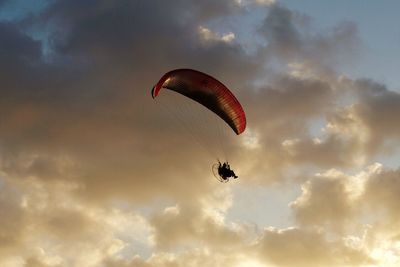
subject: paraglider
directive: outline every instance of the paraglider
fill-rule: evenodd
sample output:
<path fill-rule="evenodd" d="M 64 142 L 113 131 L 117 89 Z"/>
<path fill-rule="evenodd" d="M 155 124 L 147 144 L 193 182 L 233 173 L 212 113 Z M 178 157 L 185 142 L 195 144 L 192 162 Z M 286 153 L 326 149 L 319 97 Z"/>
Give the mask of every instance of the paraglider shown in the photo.
<path fill-rule="evenodd" d="M 193 69 L 177 69 L 166 73 L 161 78 L 152 89 L 151 93 L 153 98 L 157 97 L 161 89 L 168 89 L 176 92 L 200 104 L 210 110 L 228 124 L 237 135 L 242 134 L 246 127 L 246 118 L 245 113 L 240 103 L 229 89 L 223 84 L 212 76 Z M 230 168 L 229 164 L 226 161 L 223 165 L 218 161 L 216 168 L 218 169 L 215 173 L 213 164 L 213 172 L 217 179 L 221 181 L 227 181 L 231 177 L 237 178 L 237 175 Z"/>

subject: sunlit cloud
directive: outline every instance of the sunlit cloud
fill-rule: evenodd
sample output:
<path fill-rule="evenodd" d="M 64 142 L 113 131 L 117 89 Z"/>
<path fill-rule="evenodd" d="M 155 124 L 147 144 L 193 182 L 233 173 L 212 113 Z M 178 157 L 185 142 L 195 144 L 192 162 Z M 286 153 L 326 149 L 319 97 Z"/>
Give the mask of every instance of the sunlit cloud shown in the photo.
<path fill-rule="evenodd" d="M 220 35 L 211 31 L 211 30 L 202 26 L 199 26 L 198 31 L 199 34 L 202 40 L 203 40 L 206 42 L 215 42 L 220 41 L 224 42 L 229 43 L 233 42 L 235 38 L 235 34 L 231 32 L 224 34 Z"/>
<path fill-rule="evenodd" d="M 252 4 L 255 4 L 261 6 L 269 6 L 274 4 L 277 3 L 277 0 L 235 0 L 239 5 L 244 6 Z"/>
<path fill-rule="evenodd" d="M 320 27 L 318 19 L 275 0 L 175 1 L 171 3 L 157 0 L 84 3 L 77 1 L 57 0 L 35 6 L 26 3 L 26 10 L 10 13 L 11 1 L 0 1 L 0 6 L 6 8 L 0 12 L 0 51 L 4 51 L 0 66 L 0 265 L 7 267 L 59 267 L 70 266 L 109 267 L 230 266 L 234 267 L 319 266 L 398 266 L 400 259 L 400 192 L 398 167 L 389 167 L 386 159 L 397 161 L 400 141 L 400 94 L 378 81 L 354 76 L 340 68 L 362 57 L 365 29 L 359 29 L 355 22 L 344 21 Z M 242 104 L 247 116 L 247 130 L 238 136 L 231 132 L 223 140 L 225 154 L 221 161 L 227 160 L 240 177 L 223 184 L 212 177 L 211 165 L 217 163 L 217 157 L 209 156 L 205 150 L 221 150 L 208 120 L 203 121 L 203 130 L 208 136 L 203 147 L 195 142 L 191 134 L 160 107 L 160 102 L 151 98 L 150 90 L 164 73 L 175 68 L 193 68 L 215 76 L 227 86 Z M 192 113 L 184 111 L 173 101 L 164 103 L 183 118 L 197 125 Z M 251 54 L 243 45 L 244 32 L 255 33 L 248 41 L 255 44 Z M 186 99 L 172 91 L 185 104 Z"/>

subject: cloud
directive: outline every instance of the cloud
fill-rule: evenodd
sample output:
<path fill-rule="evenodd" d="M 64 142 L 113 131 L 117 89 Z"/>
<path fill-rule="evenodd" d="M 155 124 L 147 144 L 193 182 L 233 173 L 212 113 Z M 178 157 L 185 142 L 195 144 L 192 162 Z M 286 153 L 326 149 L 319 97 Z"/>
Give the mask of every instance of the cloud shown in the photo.
<path fill-rule="evenodd" d="M 318 175 L 313 179 L 308 180 L 302 187 L 302 195 L 293 202 L 291 204 L 296 221 L 301 225 L 305 227 L 315 226 L 330 227 L 336 230 L 343 230 L 341 228 L 349 224 L 354 215 L 353 206 L 354 205 L 347 187 L 349 177 L 335 170 L 331 170 L 326 173 Z"/>
<path fill-rule="evenodd" d="M 399 93 L 389 90 L 382 85 L 368 80 L 357 80 L 341 83 L 350 89 L 347 93 L 348 98 L 354 99 L 353 103 L 344 107 L 337 107 L 326 115 L 327 122 L 324 130 L 324 134 L 317 139 L 312 137 L 300 138 L 292 142 L 288 142 L 286 147 L 291 154 L 292 160 L 305 163 L 316 164 L 330 168 L 337 166 L 349 167 L 354 166 L 361 166 L 380 155 L 394 155 L 396 152 L 396 146 L 399 141 L 399 130 L 396 123 L 396 114 L 399 114 L 398 105 Z"/>
<path fill-rule="evenodd" d="M 242 6 L 247 6 L 253 4 L 257 5 L 258 6 L 266 6 L 268 7 L 276 3 L 278 1 L 274 0 L 236 0 L 237 3 Z"/>
<path fill-rule="evenodd" d="M 16 192 L 12 186 L 11 187 L 7 181 L 3 181 L 0 185 L 0 190 L 1 194 L 0 199 L 0 222 L 2 226 L 0 233 L 0 255 L 15 252 L 21 244 L 21 240 L 24 234 L 24 230 L 23 226 L 26 220 L 26 216 L 21 205 L 22 200 L 18 192 Z"/>
<path fill-rule="evenodd" d="M 235 254 L 229 255 L 225 254 L 221 254 L 217 252 L 212 252 L 208 250 L 194 250 L 196 251 L 185 252 L 177 254 L 167 253 L 162 253 L 154 254 L 149 260 L 145 261 L 141 259 L 135 259 L 131 261 L 127 262 L 119 261 L 109 261 L 105 263 L 105 266 L 110 267 L 118 266 L 129 267 L 133 266 L 146 267 L 151 267 L 162 266 L 160 267 L 177 266 L 181 267 L 186 266 L 192 267 L 203 266 L 208 266 L 212 265 L 219 266 L 235 266 L 241 258 Z"/>
<path fill-rule="evenodd" d="M 2 184 L 2 190 L 6 190 L 7 194 L 2 194 L 6 199 L 0 199 L 0 210 L 3 216 L 1 220 L 5 233 L 0 233 L 1 241 L 6 243 L 0 245 L 1 262 L 5 267 L 9 261 L 11 266 L 66 266 L 75 265 L 96 266 L 106 258 L 118 258 L 118 255 L 127 253 L 142 254 L 153 245 L 149 239 L 150 229 L 147 220 L 138 213 L 120 208 L 94 205 L 83 201 L 74 194 L 76 188 L 67 184 L 46 184 L 39 180 L 22 181 L 9 180 L 9 183 Z M 11 197 L 10 192 L 15 192 L 16 197 Z M 21 264 L 11 262 L 22 262 Z"/>
<path fill-rule="evenodd" d="M 333 108 L 334 95 L 330 84 L 322 80 L 310 78 L 304 79 L 288 75 L 284 75 L 273 80 L 268 87 L 260 89 L 252 93 L 243 95 L 242 98 L 243 103 L 251 103 L 247 108 L 246 112 L 249 123 L 248 127 L 257 137 L 257 149 L 251 149 L 245 153 L 252 154 L 253 161 L 246 163 L 250 166 L 249 171 L 254 170 L 259 174 L 264 172 L 264 177 L 257 178 L 268 182 L 280 180 L 294 157 L 288 152 L 287 141 L 293 138 L 304 138 L 308 136 L 309 131 L 312 121 L 318 118 Z M 306 157 L 299 157 L 298 161 L 302 161 Z"/>
<path fill-rule="evenodd" d="M 359 102 L 355 105 L 355 109 L 354 113 L 360 118 L 366 127 L 370 135 L 370 140 L 368 150 L 370 153 L 379 152 L 381 145 L 386 151 L 388 142 L 393 141 L 398 142 L 400 135 L 400 129 L 395 121 L 397 116 L 400 112 L 399 106 L 400 100 L 400 94 L 394 91 L 390 91 L 383 85 L 370 80 L 356 80 L 354 85 Z"/>
<path fill-rule="evenodd" d="M 269 6 L 276 3 L 276 1 L 274 0 L 256 0 L 255 2 L 260 5 L 264 5 Z"/>
<path fill-rule="evenodd" d="M 378 216 L 379 219 L 382 216 L 385 219 L 381 221 L 395 226 L 400 215 L 398 211 L 399 196 L 399 192 L 400 188 L 398 182 L 400 175 L 400 170 L 381 170 L 370 177 L 367 182 L 365 186 L 365 192 L 363 196 L 363 201 L 365 201 L 367 206 L 369 206 L 368 213 L 372 212 Z M 395 227 L 392 229 L 396 232 L 400 231 L 399 227 Z"/>
<path fill-rule="evenodd" d="M 278 266 L 328 266 L 373 264 L 364 246 L 355 248 L 346 242 L 358 233 L 348 233 L 350 224 L 363 227 L 361 201 L 369 209 L 381 211 L 393 227 L 398 219 L 396 171 L 366 170 L 360 186 L 356 187 L 357 175 L 348 175 L 355 167 L 362 168 L 380 153 L 390 153 L 390 142 L 398 142 L 399 132 L 397 118 L 400 111 L 398 94 L 371 80 L 341 79 L 335 71 L 336 64 L 345 64 L 360 43 L 356 24 L 345 22 L 329 29 L 316 29 L 310 17 L 293 11 L 274 1 L 252 1 L 252 4 L 266 5 L 267 16 L 260 24 L 259 33 L 266 43 L 251 54 L 241 45 L 240 34 L 229 28 L 221 30 L 216 22 L 250 12 L 236 1 L 152 1 L 95 1 L 83 2 L 57 0 L 19 21 L 0 22 L 0 53 L 0 214 L 0 265 L 11 266 L 239 266 L 270 264 Z M 241 177 L 236 184 L 222 187 L 212 178 L 209 168 L 214 158 L 207 157 L 190 138 L 190 133 L 178 130 L 150 94 L 150 88 L 169 69 L 188 67 L 204 71 L 223 81 L 239 98 L 247 113 L 248 131 L 244 139 L 237 136 L 226 138 L 227 153 Z M 262 186 L 279 183 L 295 187 L 308 178 L 301 195 L 290 205 L 298 228 L 264 230 L 228 220 L 227 214 L 237 201 L 230 191 L 242 184 L 256 183 Z M 384 234 L 386 227 L 372 220 L 371 226 L 376 237 Z M 323 120 L 321 136 L 312 132 L 315 120 Z M 341 101 L 350 93 L 349 103 Z M 369 248 L 373 251 L 377 243 L 371 242 Z"/>
<path fill-rule="evenodd" d="M 1 165 L 7 173 L 21 178 L 33 176 L 39 179 L 66 179 L 82 185 L 81 189 L 86 196 L 104 198 L 104 194 L 115 195 L 122 193 L 137 199 L 151 198 L 162 193 L 179 197 L 181 186 L 185 186 L 189 175 L 201 182 L 189 194 L 199 191 L 206 192 L 210 185 L 203 172 L 192 171 L 196 166 L 191 163 L 176 166 L 177 161 L 184 162 L 187 154 L 194 154 L 192 162 L 198 157 L 197 148 L 189 147 L 174 159 L 167 153 L 177 146 L 172 143 L 153 143 L 160 137 L 165 140 L 175 138 L 176 128 L 161 132 L 158 127 L 163 119 L 149 95 L 149 89 L 164 72 L 172 68 L 188 66 L 206 70 L 210 73 L 219 73 L 222 78 L 232 77 L 231 82 L 254 75 L 252 70 L 258 63 L 256 59 L 248 57 L 242 48 L 228 36 L 214 40 L 211 44 L 203 45 L 196 33 L 199 26 L 210 18 L 211 14 L 220 15 L 231 12 L 231 1 L 194 5 L 185 1 L 180 5 L 166 5 L 157 1 L 131 3 L 127 1 L 112 4 L 104 2 L 96 5 L 83 5 L 68 1 L 57 1 L 47 7 L 33 24 L 42 25 L 52 24 L 48 34 L 52 51 L 50 60 L 46 60 L 42 53 L 43 43 L 35 41 L 21 30 L 11 25 L 3 27 L 9 41 L 10 63 L 15 64 L 14 70 L 8 67 L 1 85 L 10 89 L 0 92 L 3 103 L 1 113 L 8 115 L 3 119 L 1 139 L 2 150 Z M 158 162 L 155 169 L 149 162 Z M 11 62 L 11 58 L 21 58 L 21 62 L 15 60 Z M 132 188 L 136 188 L 138 193 L 132 194 Z M 4 67 L 9 66 L 7 61 L 3 61 Z M 164 166 L 173 166 L 168 171 Z M 241 75 L 233 75 L 240 70 Z"/>
<path fill-rule="evenodd" d="M 259 254 L 266 262 L 270 262 L 278 266 L 336 266 L 340 265 L 353 266 L 359 266 L 363 264 L 373 264 L 373 262 L 364 252 L 350 248 L 340 241 L 328 241 L 322 233 L 293 228 L 282 230 L 266 229 L 263 236 L 255 246 Z"/>
<path fill-rule="evenodd" d="M 331 134 L 327 128 L 327 135 L 317 137 L 311 133 L 313 124 L 317 120 L 326 120 L 328 125 L 333 125 L 337 110 L 343 91 L 339 90 L 348 82 L 339 78 L 334 69 L 338 55 L 343 55 L 359 47 L 359 39 L 356 26 L 351 23 L 344 23 L 327 30 L 321 29 L 315 30 L 312 19 L 303 14 L 297 13 L 279 4 L 270 7 L 269 12 L 259 29 L 260 34 L 265 38 L 266 46 L 260 50 L 267 64 L 277 59 L 283 63 L 277 74 L 272 67 L 266 71 L 267 78 L 261 79 L 260 84 L 252 93 L 243 96 L 244 103 L 251 103 L 247 109 L 248 124 L 258 137 L 257 142 L 262 150 L 253 150 L 254 158 L 265 159 L 254 164 L 255 169 L 265 171 L 265 175 L 262 179 L 267 181 L 276 180 L 281 180 L 284 172 L 291 165 L 311 165 L 324 168 L 338 166 L 344 167 L 357 165 L 364 160 L 361 156 L 364 151 L 364 140 L 360 140 L 355 134 L 345 136 L 341 134 Z M 360 125 L 354 125 L 354 129 Z"/>
<path fill-rule="evenodd" d="M 204 199 L 194 205 L 187 205 L 183 204 L 180 206 L 167 207 L 163 212 L 154 216 L 150 221 L 154 231 L 154 239 L 156 246 L 162 249 L 172 249 L 181 246 L 200 246 L 204 245 L 208 248 L 214 250 L 230 250 L 242 244 L 247 230 L 239 225 L 229 225 L 224 222 L 225 213 L 226 208 L 215 204 L 214 201 L 229 202 L 229 194 L 225 195 L 227 192 L 220 196 L 216 195 L 209 195 L 208 199 Z"/>
<path fill-rule="evenodd" d="M 264 35 L 268 42 L 268 46 L 284 58 L 292 60 L 297 59 L 310 59 L 320 64 L 326 62 L 326 58 L 331 58 L 337 55 L 343 56 L 359 45 L 359 42 L 356 25 L 351 22 L 343 22 L 328 30 L 323 29 L 318 32 L 312 31 L 312 20 L 309 16 L 291 10 L 279 4 L 271 6 L 270 11 L 259 30 Z M 323 57 L 318 60 L 321 55 Z"/>
<path fill-rule="evenodd" d="M 234 33 L 231 32 L 220 36 L 217 34 L 211 31 L 210 29 L 200 26 L 198 29 L 199 34 L 202 39 L 206 42 L 218 42 L 220 41 L 229 43 L 233 41 L 235 38 L 235 37 Z"/>

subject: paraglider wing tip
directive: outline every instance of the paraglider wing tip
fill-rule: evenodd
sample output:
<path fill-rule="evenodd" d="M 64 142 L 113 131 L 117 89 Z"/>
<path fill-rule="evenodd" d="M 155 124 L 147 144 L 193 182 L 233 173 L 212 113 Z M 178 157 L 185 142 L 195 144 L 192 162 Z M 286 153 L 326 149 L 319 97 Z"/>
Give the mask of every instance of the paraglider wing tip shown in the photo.
<path fill-rule="evenodd" d="M 154 100 L 155 97 L 154 93 L 155 87 L 154 85 L 151 91 L 151 95 Z"/>
<path fill-rule="evenodd" d="M 245 130 L 246 128 L 246 122 L 243 122 L 245 123 L 241 126 L 239 127 L 241 128 L 234 129 L 235 133 L 238 135 L 242 134 Z"/>

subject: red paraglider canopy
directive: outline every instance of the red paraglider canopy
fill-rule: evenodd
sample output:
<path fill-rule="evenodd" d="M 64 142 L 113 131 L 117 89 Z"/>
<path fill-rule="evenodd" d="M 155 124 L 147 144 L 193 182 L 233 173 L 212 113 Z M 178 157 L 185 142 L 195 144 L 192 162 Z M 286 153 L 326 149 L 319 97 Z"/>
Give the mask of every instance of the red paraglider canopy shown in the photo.
<path fill-rule="evenodd" d="M 233 130 L 238 135 L 244 131 L 246 127 L 246 116 L 240 103 L 228 88 L 218 80 L 204 73 L 190 69 L 177 69 L 164 74 L 152 90 L 152 97 L 155 98 L 159 93 L 162 88 L 164 88 L 175 91 L 203 105 L 223 119 Z"/>

